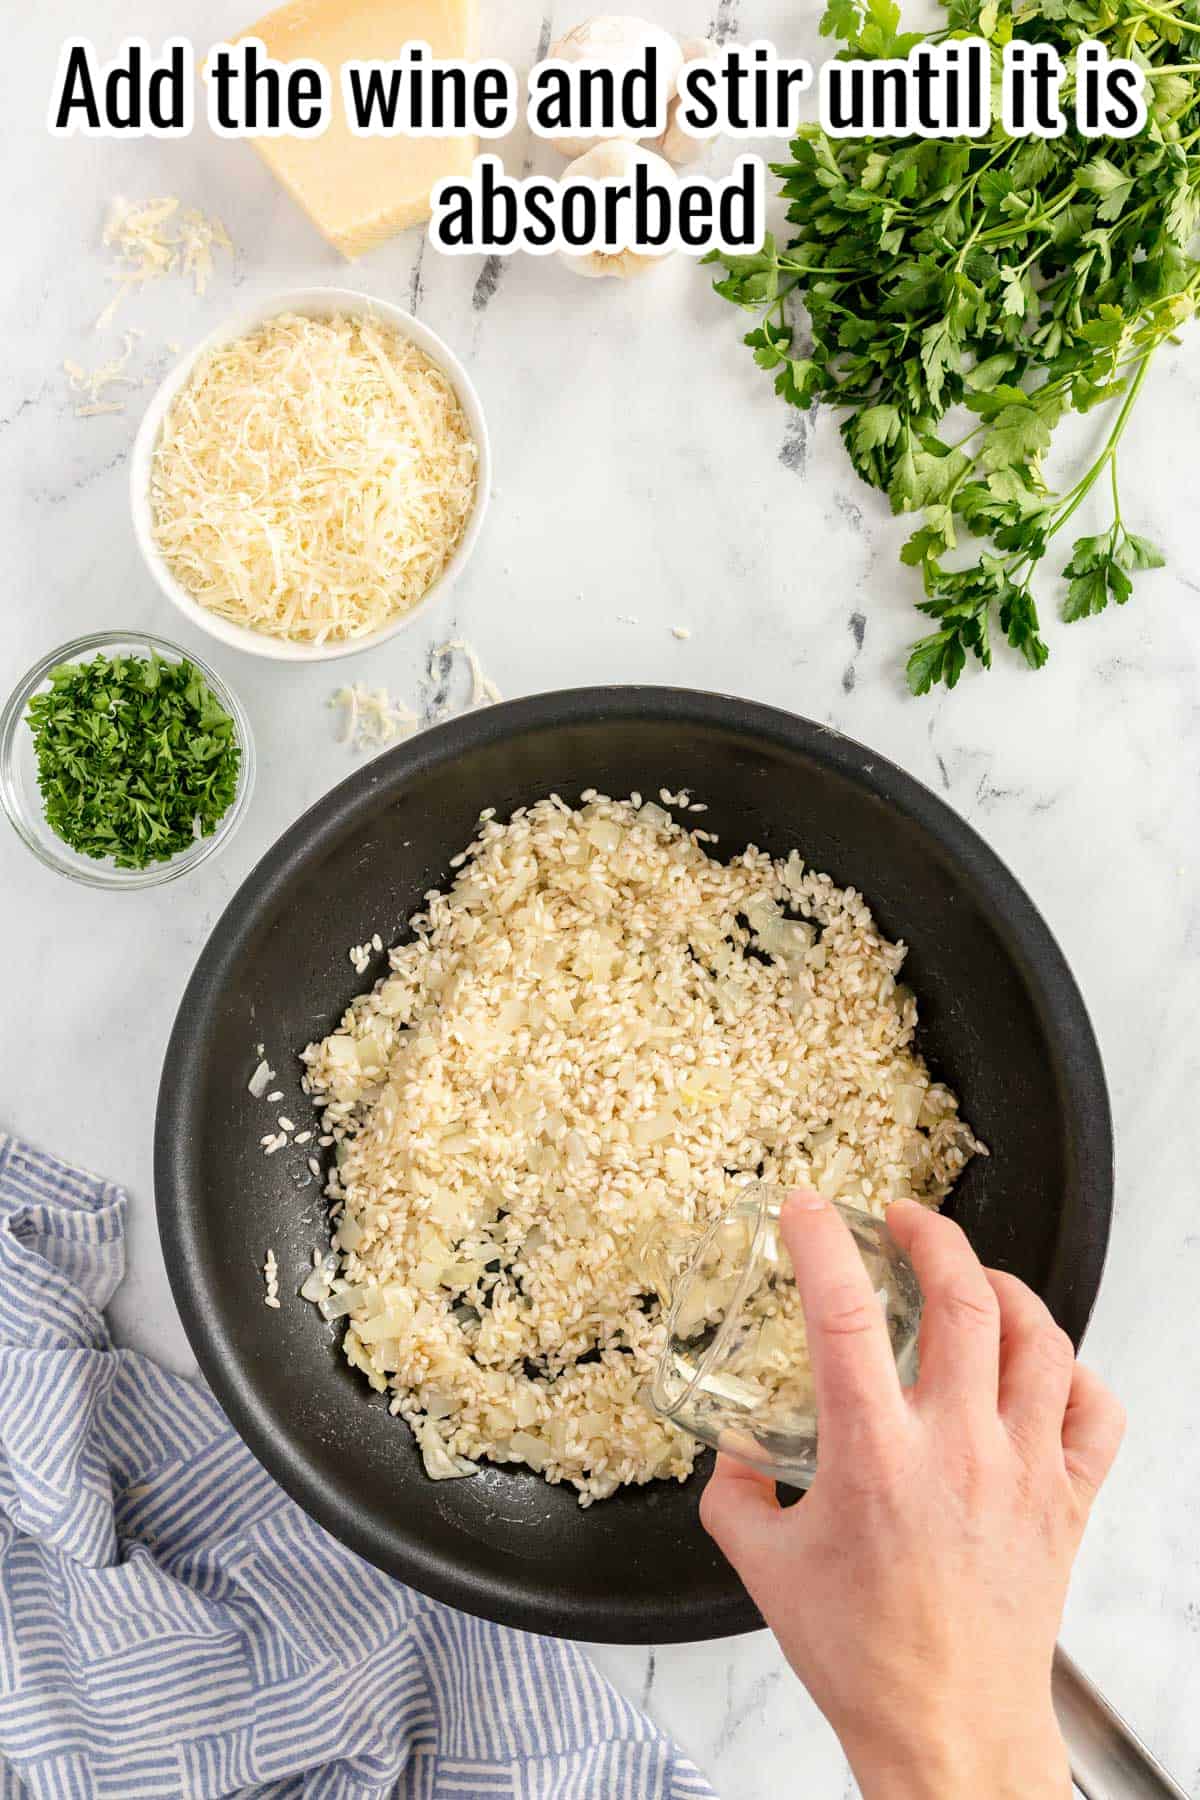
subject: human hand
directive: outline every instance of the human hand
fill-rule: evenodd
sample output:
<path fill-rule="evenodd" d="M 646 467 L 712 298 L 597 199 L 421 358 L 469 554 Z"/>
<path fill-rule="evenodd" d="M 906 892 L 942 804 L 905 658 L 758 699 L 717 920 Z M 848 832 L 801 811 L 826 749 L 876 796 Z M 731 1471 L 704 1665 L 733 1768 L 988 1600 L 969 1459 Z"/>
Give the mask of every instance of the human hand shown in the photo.
<path fill-rule="evenodd" d="M 1123 1409 L 1094 1374 L 1076 1363 L 1071 1344 L 1040 1299 L 1015 1277 L 983 1268 L 957 1225 L 910 1200 L 892 1205 L 887 1223 L 914 1265 L 924 1298 L 918 1383 L 901 1389 L 883 1317 L 858 1250 L 835 1209 L 808 1191 L 792 1190 L 780 1216 L 808 1326 L 820 1428 L 817 1476 L 803 1502 L 782 1510 L 772 1480 L 722 1455 L 701 1501 L 701 1519 L 745 1583 L 796 1672 L 839 1736 L 866 1799 L 1067 1800 L 1072 1791 L 1066 1755 L 1051 1704 L 1051 1664 L 1070 1572 L 1093 1499 L 1111 1467 L 1123 1432 Z"/>

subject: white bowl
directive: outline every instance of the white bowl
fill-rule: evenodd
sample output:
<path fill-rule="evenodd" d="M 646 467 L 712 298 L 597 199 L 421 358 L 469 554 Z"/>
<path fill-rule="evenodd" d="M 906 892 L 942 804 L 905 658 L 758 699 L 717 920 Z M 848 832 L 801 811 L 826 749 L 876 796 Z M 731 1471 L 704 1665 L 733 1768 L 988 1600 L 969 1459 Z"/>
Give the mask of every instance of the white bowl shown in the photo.
<path fill-rule="evenodd" d="M 349 656 L 378 645 L 406 627 L 436 599 L 444 595 L 467 562 L 481 530 L 491 486 L 491 460 L 489 436 L 478 394 L 463 365 L 445 342 L 427 326 L 397 305 L 352 291 L 334 288 L 311 288 L 286 292 L 251 307 L 225 323 L 177 361 L 156 390 L 139 428 L 132 451 L 130 482 L 132 520 L 139 548 L 159 588 L 184 616 L 212 637 L 237 649 L 281 661 L 314 662 Z M 287 311 L 314 317 L 367 315 L 395 326 L 444 371 L 457 393 L 478 450 L 476 497 L 467 527 L 441 575 L 415 604 L 374 632 L 356 638 L 318 645 L 289 641 L 229 621 L 196 601 L 171 571 L 155 543 L 150 502 L 151 468 L 165 414 L 201 357 Z"/>

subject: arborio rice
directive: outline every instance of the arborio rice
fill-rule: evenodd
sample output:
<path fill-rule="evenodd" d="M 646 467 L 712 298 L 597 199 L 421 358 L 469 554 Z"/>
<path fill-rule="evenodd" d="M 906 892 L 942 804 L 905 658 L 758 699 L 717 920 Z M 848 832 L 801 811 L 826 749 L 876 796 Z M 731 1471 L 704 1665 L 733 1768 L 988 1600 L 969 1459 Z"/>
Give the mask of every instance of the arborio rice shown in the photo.
<path fill-rule="evenodd" d="M 879 936 L 862 896 L 806 869 L 797 853 L 777 862 L 751 846 L 724 865 L 660 806 L 585 794 L 577 810 L 553 795 L 501 822 L 485 814 L 448 893 L 432 892 L 375 989 L 353 1001 L 336 1032 L 304 1051 L 308 1086 L 339 1148 L 329 1188 L 336 1222 L 334 1250 L 304 1286 L 328 1317 L 348 1317 L 344 1353 L 414 1429 L 431 1477 L 473 1473 L 476 1459 L 527 1464 L 552 1482 L 571 1481 L 585 1505 L 624 1484 L 689 1475 L 695 1442 L 649 1414 L 641 1398 L 662 1343 L 664 1323 L 638 1250 L 659 1220 L 708 1220 L 723 1210 L 737 1181 L 803 1182 L 877 1212 L 900 1194 L 938 1204 L 978 1145 L 913 1048 L 916 1002 L 896 980 L 906 951 Z"/>

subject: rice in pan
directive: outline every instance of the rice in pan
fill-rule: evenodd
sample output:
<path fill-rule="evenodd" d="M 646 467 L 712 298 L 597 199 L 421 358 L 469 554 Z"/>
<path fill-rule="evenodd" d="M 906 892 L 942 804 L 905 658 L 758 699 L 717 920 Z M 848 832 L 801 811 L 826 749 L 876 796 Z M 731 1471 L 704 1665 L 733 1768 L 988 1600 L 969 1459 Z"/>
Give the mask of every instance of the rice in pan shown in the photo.
<path fill-rule="evenodd" d="M 430 1476 L 471 1474 L 477 1459 L 529 1465 L 551 1482 L 571 1482 L 585 1505 L 627 1483 L 688 1476 L 698 1446 L 652 1416 L 641 1401 L 665 1331 L 638 1249 L 659 1220 L 714 1218 L 740 1178 L 806 1184 L 875 1212 L 901 1194 L 938 1204 L 978 1145 L 914 1049 L 915 999 L 897 980 L 906 950 L 880 937 L 863 897 L 806 868 L 796 852 L 779 862 L 750 846 L 725 864 L 708 853 L 709 834 L 674 822 L 663 806 L 586 794 L 577 809 L 553 795 L 500 821 L 485 814 L 448 892 L 432 892 L 375 989 L 353 1001 L 335 1033 L 304 1051 L 307 1084 L 339 1148 L 331 1181 L 335 1252 L 305 1286 L 328 1317 L 348 1317 L 344 1353 L 415 1431 Z"/>

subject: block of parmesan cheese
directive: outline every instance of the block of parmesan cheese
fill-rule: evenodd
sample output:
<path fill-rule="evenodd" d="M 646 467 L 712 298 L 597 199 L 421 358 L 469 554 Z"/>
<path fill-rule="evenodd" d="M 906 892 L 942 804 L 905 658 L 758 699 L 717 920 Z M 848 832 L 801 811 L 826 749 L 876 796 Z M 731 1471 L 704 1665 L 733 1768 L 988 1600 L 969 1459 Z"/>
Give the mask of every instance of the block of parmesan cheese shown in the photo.
<path fill-rule="evenodd" d="M 474 57 L 476 53 L 477 0 L 290 0 L 241 35 L 260 38 L 275 60 L 314 59 L 330 70 L 333 107 L 328 128 L 319 138 L 259 137 L 249 141 L 322 233 L 345 257 L 353 259 L 401 230 L 429 219 L 431 187 L 441 178 L 466 178 L 479 145 L 474 137 L 422 138 L 401 135 L 356 137 L 348 129 L 341 93 L 341 64 L 350 59 L 395 59 L 407 41 L 421 40 L 429 44 L 435 57 Z"/>

